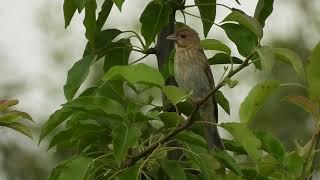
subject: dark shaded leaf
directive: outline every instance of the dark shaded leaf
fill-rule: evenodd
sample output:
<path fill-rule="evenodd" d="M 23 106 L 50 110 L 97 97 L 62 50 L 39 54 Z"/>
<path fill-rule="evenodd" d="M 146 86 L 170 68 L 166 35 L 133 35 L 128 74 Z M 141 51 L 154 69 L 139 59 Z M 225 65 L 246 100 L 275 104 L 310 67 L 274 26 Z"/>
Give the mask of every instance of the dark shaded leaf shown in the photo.
<path fill-rule="evenodd" d="M 109 43 L 114 39 L 120 34 L 123 32 L 117 29 L 106 29 L 101 31 L 96 35 L 95 42 L 95 47 L 98 52 L 98 53 L 103 51 L 106 47 L 110 48 L 115 46 Z"/>
<path fill-rule="evenodd" d="M 315 101 L 319 103 L 320 101 L 320 70 L 319 72 L 320 66 L 320 43 L 318 43 L 316 47 L 313 50 L 311 54 L 308 59 L 309 64 L 307 66 L 307 78 L 309 86 L 309 93 L 310 99 Z"/>
<path fill-rule="evenodd" d="M 231 57 L 227 54 L 223 53 L 218 53 L 216 54 L 212 57 L 208 59 L 208 61 L 210 65 L 221 64 L 232 64 L 230 63 L 237 64 L 241 64 L 243 61 L 240 59 L 236 57 Z M 231 61 L 232 59 L 232 63 Z"/>
<path fill-rule="evenodd" d="M 280 140 L 275 137 L 270 133 L 264 132 L 256 132 L 255 135 L 261 140 L 262 144 L 262 149 L 267 152 L 271 155 L 275 157 L 277 159 L 282 161 L 283 159 L 284 161 L 285 153 L 285 149 L 283 145 L 281 144 Z"/>
<path fill-rule="evenodd" d="M 118 8 L 120 12 L 122 8 L 122 4 L 123 4 L 125 0 L 112 0 L 116 5 Z"/>
<path fill-rule="evenodd" d="M 95 46 L 96 26 L 96 13 L 97 5 L 95 0 L 88 0 L 88 1 L 85 5 L 85 17 L 83 23 L 86 29 L 86 31 L 85 35 L 89 43 L 92 51 L 93 50 L 94 52 Z"/>
<path fill-rule="evenodd" d="M 241 104 L 239 112 L 241 122 L 245 123 L 249 123 L 253 119 L 256 114 L 262 107 L 264 103 L 270 94 L 280 86 L 279 82 L 275 80 L 267 80 L 263 82 L 258 84 L 250 91 L 248 95 L 245 99 Z"/>
<path fill-rule="evenodd" d="M 167 128 L 174 127 L 180 122 L 184 121 L 183 117 L 180 116 L 180 115 L 175 112 L 162 112 L 164 113 L 160 113 L 159 116 L 160 118 Z"/>
<path fill-rule="evenodd" d="M 130 54 L 132 50 L 130 40 L 128 39 L 122 39 L 118 41 L 110 44 L 109 48 L 105 49 L 103 53 L 105 56 L 104 67 L 103 65 L 104 72 L 106 72 L 112 67 L 118 65 L 128 65 L 128 62 Z"/>
<path fill-rule="evenodd" d="M 151 1 L 144 10 L 142 14 L 141 13 L 140 21 L 142 25 L 141 28 L 141 33 L 142 35 L 145 39 L 146 43 L 146 47 L 149 47 L 152 42 L 154 42 L 156 36 L 164 26 L 168 24 L 170 16 L 171 11 L 171 7 L 168 6 L 168 3 L 164 3 L 163 1 Z"/>
<path fill-rule="evenodd" d="M 144 64 L 136 64 L 138 65 L 126 66 L 114 66 L 104 75 L 103 79 L 104 81 L 115 80 L 125 80 L 132 83 L 141 83 L 148 84 L 160 87 L 164 86 L 164 80 L 160 72 L 153 68 Z"/>
<path fill-rule="evenodd" d="M 226 113 L 230 115 L 230 110 L 229 101 L 228 101 L 220 90 L 218 90 L 215 94 L 215 98 L 218 104 L 223 108 Z"/>
<path fill-rule="evenodd" d="M 77 8 L 77 6 L 74 1 L 75 0 L 64 0 L 63 8 L 64 14 L 65 24 L 65 28 L 67 28 L 68 27 L 75 12 Z"/>
<path fill-rule="evenodd" d="M 69 128 L 68 129 L 61 131 L 52 138 L 48 147 L 48 150 L 60 143 L 62 143 L 66 141 L 69 141 L 72 136 L 73 132 L 73 129 Z"/>
<path fill-rule="evenodd" d="M 256 49 L 258 45 L 258 39 L 254 33 L 248 30 L 248 29 L 241 25 L 230 23 L 226 23 L 220 26 L 225 30 L 225 31 L 230 40 L 234 42 L 236 45 L 239 52 L 242 56 L 246 57 Z"/>
<path fill-rule="evenodd" d="M 112 141 L 115 159 L 118 165 L 119 166 L 120 166 L 124 159 L 126 154 L 130 148 L 138 142 L 138 138 L 140 137 L 141 133 L 138 128 L 132 127 L 128 127 L 127 125 L 123 124 L 120 125 L 112 131 L 113 139 L 113 141 Z"/>
<path fill-rule="evenodd" d="M 97 95 L 99 96 L 103 96 L 108 97 L 112 99 L 117 101 L 122 104 L 124 103 L 125 99 L 124 95 L 123 82 L 119 81 L 106 81 L 101 85 L 97 91 Z"/>
<path fill-rule="evenodd" d="M 239 123 L 222 123 L 220 126 L 222 127 L 232 134 L 232 135 L 243 147 L 246 151 L 247 151 L 248 155 L 252 160 L 257 161 L 261 158 L 261 154 L 260 150 L 261 146 L 262 145 L 260 140 L 255 137 L 255 136 L 250 129 L 243 124 Z"/>
<path fill-rule="evenodd" d="M 272 13 L 273 9 L 273 4 L 274 0 L 259 0 L 256 7 L 254 15 L 254 18 L 258 20 L 260 23 L 263 28 L 265 26 L 265 22 L 269 15 Z"/>
<path fill-rule="evenodd" d="M 112 0 L 104 0 L 104 2 L 101 7 L 101 9 L 98 15 L 98 17 L 96 23 L 96 30 L 97 32 L 101 30 L 107 19 L 109 15 L 112 8 L 113 4 Z"/>
<path fill-rule="evenodd" d="M 247 153 L 240 143 L 237 141 L 236 140 L 222 139 L 222 141 L 226 149 L 227 150 L 235 153 L 241 155 L 247 155 Z"/>
<path fill-rule="evenodd" d="M 202 40 L 200 44 L 201 44 L 201 47 L 205 50 L 216 50 L 224 52 L 228 54 L 229 56 L 231 53 L 231 51 L 229 47 L 221 42 L 217 40 L 213 39 L 206 39 Z"/>
<path fill-rule="evenodd" d="M 162 159 L 160 163 L 161 167 L 168 176 L 170 180 L 187 180 L 187 178 L 182 167 L 181 166 L 178 161 L 170 160 L 168 160 L 164 159 L 163 161 Z"/>
<path fill-rule="evenodd" d="M 182 142 L 186 142 L 185 143 L 194 145 L 207 148 L 207 143 L 205 139 L 201 136 L 191 131 L 186 130 L 182 132 L 181 132 L 176 135 L 176 139 Z"/>
<path fill-rule="evenodd" d="M 39 141 L 39 144 L 42 141 L 45 136 L 46 136 L 59 125 L 63 122 L 72 114 L 72 110 L 68 108 L 62 108 L 58 110 L 57 110 L 53 113 L 42 127 L 41 130 Z"/>
<path fill-rule="evenodd" d="M 83 82 L 86 78 L 90 70 L 91 63 L 93 62 L 94 58 L 94 56 L 90 55 L 85 57 L 84 57 L 80 60 L 76 62 L 68 72 L 68 74 L 66 83 L 63 88 L 64 88 L 64 94 L 65 96 L 68 101 L 72 100 L 75 94 L 78 90 Z"/>
<path fill-rule="evenodd" d="M 141 178 L 140 179 L 140 174 L 139 167 L 135 166 L 131 167 L 127 169 L 122 173 L 116 177 L 116 180 L 140 180 Z"/>
<path fill-rule="evenodd" d="M 216 0 L 194 0 L 194 2 L 198 7 L 202 20 L 204 35 L 206 38 L 208 34 L 211 28 L 214 23 L 215 18 L 216 14 Z"/>

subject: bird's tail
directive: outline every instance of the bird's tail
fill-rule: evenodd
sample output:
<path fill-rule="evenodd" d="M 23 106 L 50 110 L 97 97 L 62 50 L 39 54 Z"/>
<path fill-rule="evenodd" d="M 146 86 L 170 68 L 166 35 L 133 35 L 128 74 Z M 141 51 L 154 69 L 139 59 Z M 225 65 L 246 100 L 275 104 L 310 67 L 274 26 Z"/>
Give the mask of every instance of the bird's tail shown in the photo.
<path fill-rule="evenodd" d="M 202 122 L 203 121 L 211 122 L 213 124 L 207 123 L 203 123 L 204 131 L 204 135 L 207 141 L 208 146 L 209 150 L 214 149 L 224 150 L 225 149 L 219 134 L 217 127 L 214 123 L 217 123 L 218 121 L 217 116 L 217 112 L 215 109 L 214 104 L 208 103 L 205 107 L 201 107 L 199 111 Z"/>

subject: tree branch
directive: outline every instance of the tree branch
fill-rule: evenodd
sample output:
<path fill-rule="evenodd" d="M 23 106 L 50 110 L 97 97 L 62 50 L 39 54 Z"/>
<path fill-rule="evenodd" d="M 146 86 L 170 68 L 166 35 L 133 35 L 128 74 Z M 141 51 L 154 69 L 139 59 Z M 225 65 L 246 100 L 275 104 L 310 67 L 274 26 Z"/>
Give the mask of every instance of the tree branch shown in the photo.
<path fill-rule="evenodd" d="M 195 120 L 194 117 L 197 112 L 201 106 L 203 104 L 217 91 L 226 84 L 226 80 L 230 78 L 236 74 L 245 67 L 249 65 L 249 61 L 254 54 L 256 52 L 254 51 L 246 58 L 240 66 L 235 69 L 230 71 L 226 77 L 213 89 L 207 94 L 205 98 L 204 98 L 198 103 L 196 105 L 193 109 L 191 113 L 188 117 L 185 122 L 178 126 L 170 132 L 164 137 L 159 140 L 141 152 L 137 154 L 132 156 L 127 163 L 128 167 L 132 166 L 140 159 L 154 151 L 157 147 L 168 141 L 180 132 L 188 128 L 193 124 Z"/>

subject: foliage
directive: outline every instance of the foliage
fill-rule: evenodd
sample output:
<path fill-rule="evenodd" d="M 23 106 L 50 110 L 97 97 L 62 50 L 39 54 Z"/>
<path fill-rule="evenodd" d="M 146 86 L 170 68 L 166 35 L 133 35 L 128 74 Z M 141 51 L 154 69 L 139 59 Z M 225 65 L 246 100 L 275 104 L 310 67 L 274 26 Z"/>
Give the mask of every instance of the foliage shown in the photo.
<path fill-rule="evenodd" d="M 309 65 L 305 68 L 296 54 L 288 49 L 270 47 L 262 45 L 263 31 L 267 18 L 272 12 L 274 0 L 259 0 L 253 18 L 239 9 L 232 8 L 222 4 L 217 4 L 215 0 L 195 0 L 193 5 L 186 5 L 184 0 L 152 0 L 146 6 L 140 17 L 142 39 L 137 32 L 114 29 L 102 29 L 114 3 L 120 11 L 124 0 L 104 0 L 100 12 L 96 18 L 97 4 L 95 0 L 64 0 L 64 7 L 65 26 L 68 27 L 76 11 L 85 10 L 84 25 L 88 42 L 82 59 L 76 62 L 69 71 L 64 91 L 67 102 L 54 112 L 43 126 L 40 137 L 40 142 L 49 135 L 53 135 L 49 148 L 55 147 L 59 150 L 76 149 L 72 157 L 61 162 L 51 171 L 50 180 L 58 180 L 74 178 L 87 180 L 96 179 L 201 179 L 304 179 L 310 177 L 316 166 L 314 162 L 318 141 L 320 136 L 319 87 L 320 78 L 319 74 L 320 44 L 315 48 L 309 59 Z M 232 77 L 243 69 L 253 64 L 259 69 L 270 73 L 277 59 L 289 64 L 301 79 L 299 86 L 304 87 L 308 90 L 310 98 L 291 95 L 283 99 L 297 105 L 312 114 L 316 127 L 313 135 L 306 144 L 292 151 L 287 151 L 280 141 L 268 132 L 257 132 L 247 127 L 271 94 L 285 83 L 269 79 L 256 85 L 244 100 L 239 111 L 241 123 L 221 123 L 216 125 L 228 131 L 234 138 L 230 140 L 223 140 L 226 150 L 222 151 L 207 149 L 207 143 L 199 129 L 199 117 L 197 111 L 210 96 L 215 96 L 219 105 L 230 115 L 229 101 L 219 89 L 226 85 L 233 89 L 239 82 Z M 205 50 L 216 50 L 220 52 L 208 59 L 209 65 L 226 64 L 222 79 L 207 96 L 195 105 L 189 103 L 188 98 L 192 92 L 186 92 L 178 87 L 166 84 L 172 74 L 172 56 L 166 55 L 166 60 L 158 70 L 145 64 L 136 64 L 143 58 L 156 53 L 159 62 L 162 52 L 161 42 L 165 39 L 162 32 L 168 26 L 172 25 L 176 10 L 188 15 L 185 9 L 196 5 L 200 12 L 203 29 L 203 34 L 207 37 L 211 27 L 215 24 L 224 30 L 227 36 L 236 46 L 241 57 L 231 57 L 231 48 L 216 39 L 208 38 L 200 43 Z M 90 72 L 90 67 L 99 61 L 104 61 L 104 75 L 92 86 L 81 92 L 77 92 Z M 231 12 L 219 25 L 214 22 L 217 7 L 228 8 Z M 149 93 L 152 89 L 163 94 L 163 105 L 155 105 L 155 95 Z M 132 51 L 142 53 L 144 57 L 133 62 L 129 58 Z M 166 103 L 171 105 L 175 111 L 167 113 Z M 131 37 L 137 38 L 140 44 L 131 44 Z M 177 158 L 169 158 L 172 152 L 177 154 Z M 116 37 L 121 34 L 129 37 L 120 39 Z M 63 123 L 63 129 L 56 128 Z"/>
<path fill-rule="evenodd" d="M 20 102 L 17 100 L 0 100 L 0 126 L 7 127 L 15 130 L 16 131 L 21 133 L 33 139 L 32 133 L 30 129 L 23 123 L 20 121 L 23 119 L 30 120 L 28 121 L 34 122 L 32 118 L 28 113 L 21 111 L 15 110 L 11 110 L 11 106 L 17 105 Z"/>

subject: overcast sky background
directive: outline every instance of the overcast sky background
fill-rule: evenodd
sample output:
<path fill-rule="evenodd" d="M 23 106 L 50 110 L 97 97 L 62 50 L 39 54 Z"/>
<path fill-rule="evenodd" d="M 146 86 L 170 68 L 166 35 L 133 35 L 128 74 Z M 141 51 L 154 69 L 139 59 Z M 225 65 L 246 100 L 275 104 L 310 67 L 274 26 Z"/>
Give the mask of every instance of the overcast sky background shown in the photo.
<path fill-rule="evenodd" d="M 83 15 L 75 14 L 70 26 L 65 31 L 62 8 L 63 0 L 48 1 L 38 0 L 0 0 L 0 85 L 13 86 L 24 84 L 23 89 L 17 90 L 10 92 L 2 92 L 0 88 L 0 99 L 12 98 L 19 99 L 20 103 L 18 108 L 31 114 L 31 115 L 37 123 L 36 126 L 40 126 L 54 110 L 58 109 L 59 105 L 65 102 L 62 88 L 65 82 L 68 69 L 82 56 L 82 52 L 86 41 L 84 35 L 84 28 L 82 24 Z M 297 0 L 275 0 L 273 14 L 268 18 L 264 32 L 264 37 L 263 44 L 268 46 L 269 40 L 275 37 L 285 40 L 291 37 L 299 25 L 304 25 L 304 20 L 300 18 L 302 13 L 298 10 Z M 109 18 L 104 28 L 117 28 L 121 30 L 135 30 L 140 29 L 139 17 L 148 1 L 142 0 L 128 0 L 123 4 L 122 13 L 114 6 Z M 250 83 L 254 76 L 247 76 L 249 71 L 254 71 L 254 68 L 250 69 L 245 72 L 240 73 L 240 80 L 245 76 L 245 81 L 240 81 L 240 85 L 231 91 L 227 88 L 223 89 L 227 97 L 233 100 L 231 117 L 226 116 L 225 113 L 221 113 L 221 119 L 235 121 L 238 117 L 238 110 L 241 102 L 247 94 L 252 85 Z M 7 139 L 16 141 L 31 151 L 38 152 L 44 156 L 48 156 L 43 147 L 38 149 L 36 140 L 32 141 L 10 130 L 0 129 L 0 141 Z M 239 0 L 243 4 L 241 7 L 231 0 L 220 0 L 219 3 L 226 4 L 240 8 L 248 14 L 253 15 L 257 0 Z M 214 26 L 209 33 L 209 38 L 215 38 L 225 42 L 233 47 L 234 54 L 237 55 L 235 47 L 226 37 L 223 31 Z M 187 16 L 187 22 L 202 35 L 201 21 L 199 19 Z M 220 22 L 229 11 L 222 7 L 218 7 L 217 12 L 217 18 L 216 22 Z M 320 34 L 315 34 L 315 38 L 308 38 L 308 45 L 311 49 L 320 38 Z M 213 67 L 214 75 L 216 79 L 220 78 L 223 69 L 221 66 Z M 196 7 L 185 10 L 194 14 L 198 14 Z M 311 28 L 306 28 L 306 33 L 313 33 Z M 320 3 L 314 0 L 314 4 L 320 7 Z M 193 1 L 187 0 L 190 5 Z M 181 15 L 177 20 L 182 20 Z M 60 55 L 63 60 L 59 61 Z"/>

